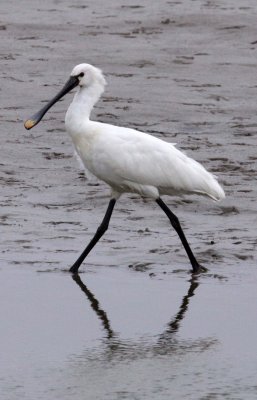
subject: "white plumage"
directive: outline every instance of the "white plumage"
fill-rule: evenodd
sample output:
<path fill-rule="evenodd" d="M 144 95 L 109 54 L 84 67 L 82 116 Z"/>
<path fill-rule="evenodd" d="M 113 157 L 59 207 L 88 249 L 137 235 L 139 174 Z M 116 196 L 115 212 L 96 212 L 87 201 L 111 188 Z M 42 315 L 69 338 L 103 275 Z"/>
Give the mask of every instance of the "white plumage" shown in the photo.
<path fill-rule="evenodd" d="M 215 200 L 221 200 L 225 194 L 214 176 L 205 170 L 199 163 L 188 157 L 176 148 L 174 144 L 167 143 L 150 135 L 130 129 L 118 127 L 101 123 L 88 121 L 85 125 L 82 135 L 70 133 L 75 147 L 86 168 L 96 176 L 107 183 L 119 193 L 126 192 L 137 192 L 141 195 L 156 198 L 163 194 L 172 195 L 197 193 L 208 196 Z M 69 133 L 69 123 L 65 124 Z"/>
<path fill-rule="evenodd" d="M 108 227 L 109 221 L 116 201 L 122 193 L 127 192 L 137 193 L 142 196 L 153 198 L 167 215 L 178 234 L 186 250 L 195 272 L 199 272 L 201 266 L 196 260 L 188 244 L 177 218 L 159 197 L 163 195 L 200 194 L 209 197 L 217 201 L 223 199 L 225 195 L 215 176 L 210 173 L 200 164 L 177 149 L 174 144 L 169 143 L 145 133 L 133 129 L 111 125 L 90 120 L 90 114 L 93 107 L 103 92 L 106 82 L 101 70 L 89 64 L 80 64 L 73 69 L 70 79 L 59 94 L 41 110 L 24 124 L 28 130 L 38 123 L 51 106 L 60 98 L 70 90 L 77 86 L 80 86 L 66 114 L 65 121 L 66 128 L 72 139 L 76 151 L 86 168 L 99 179 L 107 183 L 111 188 L 111 200 L 105 217 L 95 236 L 71 269 L 72 272 L 77 272 L 81 263 Z"/>

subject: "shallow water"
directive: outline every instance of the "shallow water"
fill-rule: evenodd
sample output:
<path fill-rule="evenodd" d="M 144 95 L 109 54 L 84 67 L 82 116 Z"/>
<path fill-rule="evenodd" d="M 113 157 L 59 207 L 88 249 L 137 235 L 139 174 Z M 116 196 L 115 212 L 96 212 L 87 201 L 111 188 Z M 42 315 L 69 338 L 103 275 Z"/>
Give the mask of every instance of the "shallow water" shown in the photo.
<path fill-rule="evenodd" d="M 0 397 L 7 400 L 91 399 L 104 400 L 127 399 L 257 399 L 257 390 L 256 247 L 256 134 L 256 84 L 257 8 L 254 0 L 214 0 L 141 2 L 93 1 L 72 3 L 68 0 L 20 1 L 9 0 L 0 4 L 1 59 L 2 63 L 0 119 L 1 123 L 0 198 L 1 210 L 0 275 L 2 283 L 0 297 L 1 342 L 0 347 Z M 64 132 L 64 114 L 72 96 L 67 97 L 53 108 L 31 133 L 24 130 L 23 121 L 56 93 L 66 80 L 72 67 L 79 62 L 88 62 L 103 68 L 109 84 L 103 97 L 94 110 L 94 118 L 105 122 L 137 128 L 172 142 L 217 175 L 227 194 L 226 201 L 217 204 L 200 197 L 165 198 L 170 207 L 179 217 L 189 241 L 199 261 L 209 269 L 207 273 L 193 279 L 189 272 L 188 260 L 166 217 L 154 203 L 129 195 L 123 196 L 117 204 L 108 232 L 81 267 L 80 279 L 74 280 L 67 271 L 90 238 L 101 220 L 108 203 L 108 188 L 94 179 L 88 180 L 79 168 L 69 139 Z"/>
<path fill-rule="evenodd" d="M 220 269 L 216 275 L 209 273 L 192 279 L 186 270 L 164 274 L 159 270 L 153 278 L 147 274 L 119 268 L 100 267 L 96 272 L 92 268 L 74 281 L 70 274 L 60 271 L 32 271 L 28 268 L 16 268 L 1 273 L 5 288 L 1 291 L 2 344 L 0 369 L 2 398 L 15 399 L 21 398 L 108 399 L 166 399 L 172 397 L 178 399 L 188 398 L 207 399 L 217 398 L 240 399 L 255 399 L 257 394 L 256 377 L 256 335 L 257 331 L 256 310 L 256 274 L 247 266 L 226 269 L 226 277 Z"/>

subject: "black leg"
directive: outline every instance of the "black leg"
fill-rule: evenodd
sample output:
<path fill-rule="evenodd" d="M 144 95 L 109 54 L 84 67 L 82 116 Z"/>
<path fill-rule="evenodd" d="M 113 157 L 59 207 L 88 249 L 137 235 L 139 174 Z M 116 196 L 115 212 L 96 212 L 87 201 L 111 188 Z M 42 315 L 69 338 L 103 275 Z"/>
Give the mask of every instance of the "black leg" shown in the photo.
<path fill-rule="evenodd" d="M 111 199 L 108 206 L 107 210 L 102 222 L 98 228 L 93 238 L 85 249 L 70 269 L 70 273 L 71 272 L 75 274 L 77 273 L 80 266 L 86 257 L 99 240 L 101 238 L 108 228 L 109 223 L 116 201 L 115 199 Z"/>
<path fill-rule="evenodd" d="M 171 223 L 171 224 L 176 231 L 181 240 L 182 243 L 186 251 L 192 266 L 194 274 L 205 270 L 205 268 L 200 265 L 197 261 L 188 243 L 181 226 L 179 221 L 177 217 L 168 207 L 163 201 L 160 197 L 156 201 L 157 203 L 165 213 L 169 219 Z"/>

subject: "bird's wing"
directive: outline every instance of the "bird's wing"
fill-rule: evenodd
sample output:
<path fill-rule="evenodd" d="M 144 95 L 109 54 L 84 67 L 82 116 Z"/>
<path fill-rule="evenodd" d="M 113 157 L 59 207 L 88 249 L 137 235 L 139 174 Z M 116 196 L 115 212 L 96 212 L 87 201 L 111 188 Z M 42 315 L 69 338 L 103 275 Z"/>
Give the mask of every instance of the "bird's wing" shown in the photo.
<path fill-rule="evenodd" d="M 112 175 L 115 182 L 125 180 L 144 185 L 151 185 L 157 187 L 175 187 L 179 185 L 183 179 L 183 169 L 190 159 L 184 154 L 175 148 L 175 145 L 156 138 L 148 134 L 126 128 L 113 127 L 112 132 L 105 132 L 104 139 L 104 143 L 100 146 L 98 151 L 101 152 L 101 162 L 108 173 L 110 181 Z"/>
<path fill-rule="evenodd" d="M 176 148 L 174 144 L 168 143 L 151 135 L 127 128 L 116 127 L 108 125 L 104 135 L 100 135 L 99 148 L 97 152 L 96 162 L 98 171 L 100 171 L 99 177 L 114 186 L 130 183 L 137 185 L 159 188 L 162 193 L 170 194 L 175 193 L 202 193 L 216 200 L 224 198 L 224 193 L 214 176 L 210 173 L 200 164 Z"/>

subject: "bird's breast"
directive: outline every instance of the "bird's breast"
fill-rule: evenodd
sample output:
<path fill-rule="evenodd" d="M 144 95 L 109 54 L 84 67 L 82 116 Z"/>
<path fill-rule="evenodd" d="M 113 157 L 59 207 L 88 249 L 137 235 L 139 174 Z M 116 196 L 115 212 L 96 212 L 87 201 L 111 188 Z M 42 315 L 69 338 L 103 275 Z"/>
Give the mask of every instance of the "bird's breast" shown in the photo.
<path fill-rule="evenodd" d="M 81 159 L 86 168 L 90 170 L 93 174 L 92 168 L 93 170 L 93 144 L 90 138 L 86 137 L 83 135 L 75 134 L 77 135 L 70 135 L 75 148 L 77 153 Z"/>

